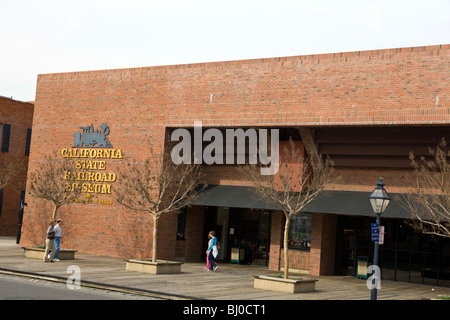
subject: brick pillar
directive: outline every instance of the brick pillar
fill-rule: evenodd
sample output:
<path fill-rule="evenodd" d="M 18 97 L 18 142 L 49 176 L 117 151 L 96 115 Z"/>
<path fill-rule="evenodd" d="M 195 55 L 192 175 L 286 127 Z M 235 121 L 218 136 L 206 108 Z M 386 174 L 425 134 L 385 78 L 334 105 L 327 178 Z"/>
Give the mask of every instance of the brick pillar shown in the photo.
<path fill-rule="evenodd" d="M 284 224 L 283 213 L 280 211 L 273 211 L 271 215 L 271 232 L 270 241 L 269 264 L 269 270 L 280 271 L 280 258 L 282 253 L 281 250 L 283 239 Z"/>
<path fill-rule="evenodd" d="M 337 215 L 322 214 L 314 213 L 312 219 L 311 241 L 310 256 L 310 264 L 309 271 L 311 275 L 327 275 L 334 274 L 335 251 L 336 241 Z"/>
<path fill-rule="evenodd" d="M 204 220 L 205 208 L 202 206 L 193 206 L 187 208 L 186 216 L 185 233 L 186 242 L 185 245 L 185 260 L 197 261 L 201 260 L 202 254 L 206 249 L 202 248 L 203 238 L 205 236 L 203 228 L 204 228 Z"/>
<path fill-rule="evenodd" d="M 167 213 L 161 216 L 158 223 L 158 230 L 157 253 L 157 259 L 168 260 L 174 260 L 176 251 L 176 236 L 178 217 L 178 213 L 174 212 L 170 212 L 172 213 Z"/>

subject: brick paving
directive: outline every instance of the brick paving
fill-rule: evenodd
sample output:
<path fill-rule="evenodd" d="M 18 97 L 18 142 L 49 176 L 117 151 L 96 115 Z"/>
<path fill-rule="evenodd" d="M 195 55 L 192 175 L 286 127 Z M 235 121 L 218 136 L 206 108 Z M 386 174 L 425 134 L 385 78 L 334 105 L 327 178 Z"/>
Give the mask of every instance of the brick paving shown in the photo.
<path fill-rule="evenodd" d="M 220 263 L 217 272 L 209 272 L 204 270 L 205 264 L 198 262 L 185 262 L 182 266 L 182 272 L 178 274 L 152 275 L 137 272 L 125 271 L 125 259 L 77 253 L 75 260 L 64 260 L 54 263 L 46 263 L 37 259 L 25 258 L 21 246 L 16 244 L 14 238 L 8 237 L 0 237 L 0 273 L 19 273 L 25 276 L 33 276 L 41 278 L 66 280 L 71 274 L 68 270 L 68 266 L 75 265 L 80 268 L 82 285 L 87 285 L 127 292 L 133 292 L 163 299 L 187 299 L 192 300 L 201 299 L 224 300 L 370 300 L 370 292 L 365 281 L 348 276 L 324 276 L 314 277 L 307 275 L 300 275 L 304 277 L 318 279 L 315 292 L 291 294 L 253 288 L 253 275 L 269 274 L 274 273 L 265 267 L 260 266 Z M 378 295 L 378 300 L 419 300 L 436 298 L 440 295 L 450 295 L 450 288 L 438 287 L 383 280 Z"/>

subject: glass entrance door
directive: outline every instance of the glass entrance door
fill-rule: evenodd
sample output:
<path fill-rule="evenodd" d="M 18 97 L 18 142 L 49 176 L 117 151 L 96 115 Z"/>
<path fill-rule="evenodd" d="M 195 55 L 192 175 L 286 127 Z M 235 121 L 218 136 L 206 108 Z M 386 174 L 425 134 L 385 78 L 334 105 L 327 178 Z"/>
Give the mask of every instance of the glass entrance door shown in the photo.
<path fill-rule="evenodd" d="M 270 230 L 270 211 L 254 209 L 230 208 L 229 215 L 228 242 L 227 246 L 229 251 L 228 257 L 231 257 L 231 252 L 232 248 L 239 248 L 241 255 L 239 263 L 246 264 L 252 264 L 267 265 L 269 256 Z"/>

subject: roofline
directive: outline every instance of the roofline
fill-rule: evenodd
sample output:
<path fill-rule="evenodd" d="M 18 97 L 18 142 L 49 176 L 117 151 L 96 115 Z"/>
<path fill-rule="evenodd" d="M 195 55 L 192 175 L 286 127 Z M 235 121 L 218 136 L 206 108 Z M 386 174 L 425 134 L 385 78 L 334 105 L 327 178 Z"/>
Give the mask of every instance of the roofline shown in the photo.
<path fill-rule="evenodd" d="M 150 66 L 142 67 L 120 68 L 93 70 L 77 71 L 38 74 L 38 77 L 42 76 L 49 77 L 53 76 L 85 74 L 102 73 L 131 72 L 146 70 L 165 70 L 187 68 L 192 68 L 204 66 L 219 66 L 225 64 L 249 64 L 256 63 L 279 62 L 294 60 L 311 61 L 315 61 L 316 62 L 322 59 L 327 59 L 357 57 L 367 57 L 385 55 L 406 54 L 429 51 L 430 52 L 442 50 L 450 50 L 450 44 L 440 44 L 436 45 L 418 46 L 369 50 L 327 53 L 278 57 L 245 59 L 237 60 L 206 62 Z"/>

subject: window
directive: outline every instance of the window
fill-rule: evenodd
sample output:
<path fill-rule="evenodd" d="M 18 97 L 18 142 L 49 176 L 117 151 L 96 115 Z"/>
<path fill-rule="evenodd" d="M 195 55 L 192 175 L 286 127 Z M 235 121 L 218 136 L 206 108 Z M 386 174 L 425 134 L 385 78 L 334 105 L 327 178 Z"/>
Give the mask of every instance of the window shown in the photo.
<path fill-rule="evenodd" d="M 29 156 L 30 150 L 31 141 L 31 137 L 32 129 L 28 128 L 27 130 L 26 143 L 25 152 L 25 156 Z"/>
<path fill-rule="evenodd" d="M 312 214 L 308 213 L 302 213 L 304 214 L 294 215 L 291 219 L 290 226 L 288 243 L 288 247 L 294 249 L 305 249 L 310 250 L 311 237 Z"/>
<path fill-rule="evenodd" d="M 1 125 L 0 126 L 0 136 L 1 148 L 1 152 L 7 152 L 9 151 L 9 147 L 10 133 L 11 125 L 7 124 L 3 124 Z"/>
<path fill-rule="evenodd" d="M 2 213 L 2 209 L 3 195 L 3 189 L 0 189 L 0 217 Z"/>
<path fill-rule="evenodd" d="M 185 231 L 186 213 L 186 207 L 185 207 L 181 209 L 179 214 L 178 215 L 177 237 L 178 240 L 183 239 L 185 239 Z"/>

